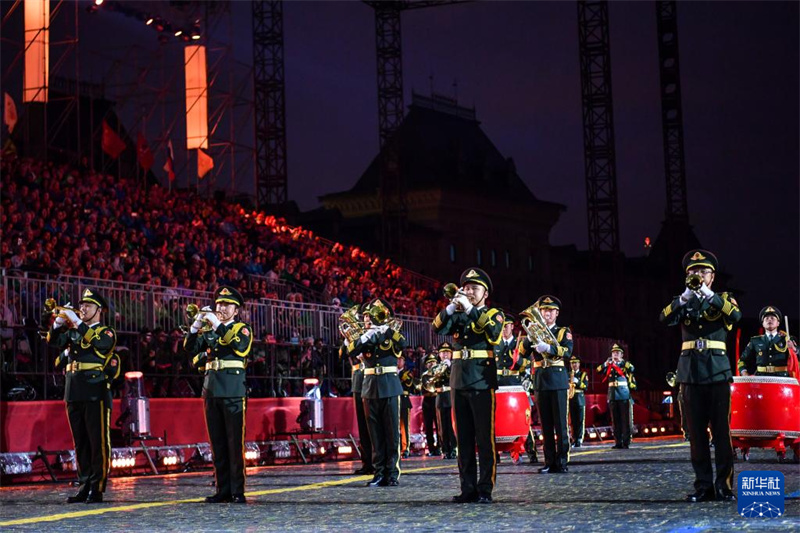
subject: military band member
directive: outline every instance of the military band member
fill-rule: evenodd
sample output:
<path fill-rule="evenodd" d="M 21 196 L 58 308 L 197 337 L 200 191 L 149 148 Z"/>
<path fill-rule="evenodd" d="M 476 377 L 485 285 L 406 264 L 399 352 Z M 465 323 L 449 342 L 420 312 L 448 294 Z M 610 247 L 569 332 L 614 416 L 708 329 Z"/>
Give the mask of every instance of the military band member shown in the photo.
<path fill-rule="evenodd" d="M 459 453 L 458 459 L 461 493 L 453 498 L 455 503 L 477 502 L 491 504 L 496 472 L 495 417 L 497 375 L 493 349 L 500 341 L 504 316 L 499 309 L 486 307 L 486 299 L 492 291 L 492 283 L 487 273 L 476 267 L 463 272 L 460 279 L 461 290 L 433 321 L 434 330 L 440 335 L 452 335 L 454 351 L 450 382 Z M 478 449 L 480 476 L 474 451 L 477 445 Z"/>
<path fill-rule="evenodd" d="M 752 337 L 741 356 L 738 365 L 741 375 L 746 376 L 752 374 L 759 376 L 789 377 L 789 359 L 791 353 L 787 344 L 786 334 L 778 329 L 782 321 L 783 316 L 780 310 L 773 306 L 766 306 L 761 311 L 759 315 L 765 334 Z"/>
<path fill-rule="evenodd" d="M 521 380 L 520 373 L 524 370 L 526 362 L 526 358 L 520 357 L 516 349 L 517 345 L 517 338 L 514 334 L 514 320 L 504 313 L 505 318 L 503 326 L 502 337 L 500 343 L 494 348 L 497 367 L 498 381 L 498 386 L 521 386 Z"/>
<path fill-rule="evenodd" d="M 455 432 L 453 427 L 450 379 L 450 369 L 443 376 L 442 384 L 436 388 L 437 394 L 436 399 L 437 421 L 440 432 L 440 441 L 443 459 L 457 459 L 457 441 Z M 448 342 L 443 342 L 437 349 L 441 362 L 449 366 L 452 366 L 452 347 Z"/>
<path fill-rule="evenodd" d="M 68 308 L 61 308 L 47 335 L 47 343 L 61 351 L 55 362 L 56 369 L 66 369 L 65 399 L 70 428 L 72 433 L 81 488 L 75 496 L 68 497 L 67 503 L 102 503 L 110 466 L 111 447 L 109 422 L 112 405 L 110 386 L 112 381 L 118 377 L 120 370 L 119 358 L 114 352 L 117 337 L 114 329 L 101 324 L 102 315 L 108 308 L 107 301 L 97 290 L 86 288 L 81 298 L 78 313 Z"/>
<path fill-rule="evenodd" d="M 387 323 L 394 315 L 392 308 L 388 303 L 380 299 L 375 299 L 366 308 L 364 314 L 365 325 L 368 329 L 361 337 L 347 346 L 350 355 L 361 355 L 365 364 L 362 388 L 362 397 L 366 407 L 368 428 L 373 447 L 373 466 L 375 470 L 374 478 L 366 485 L 375 487 L 395 486 L 399 485 L 400 469 L 400 400 L 403 390 L 398 374 L 398 360 L 407 344 L 404 337 L 401 333 L 390 328 Z M 382 313 L 385 317 L 381 324 L 373 323 L 373 319 Z"/>
<path fill-rule="evenodd" d="M 569 414 L 573 447 L 581 447 L 585 433 L 585 412 L 586 406 L 585 393 L 588 387 L 588 374 L 580 369 L 581 360 L 578 356 L 572 355 L 570 359 L 570 368 L 571 366 L 570 379 L 571 387 L 575 390 L 571 399 L 569 399 Z"/>
<path fill-rule="evenodd" d="M 245 470 L 244 445 L 246 414 L 246 382 L 245 373 L 247 358 L 252 346 L 252 328 L 237 317 L 245 301 L 239 291 L 230 286 L 220 286 L 214 293 L 215 311 L 202 311 L 197 314 L 184 341 L 186 352 L 197 355 L 192 362 L 195 367 L 205 367 L 203 390 L 205 416 L 212 450 L 217 493 L 204 499 L 208 503 L 246 503 L 245 493 Z"/>
<path fill-rule="evenodd" d="M 423 428 L 425 433 L 428 452 L 427 456 L 438 456 L 441 452 L 439 446 L 440 438 L 436 439 L 442 429 L 438 425 L 436 406 L 436 399 L 437 395 L 435 391 L 431 391 L 423 387 L 422 392 L 423 397 L 422 402 Z M 429 353 L 423 360 L 424 368 L 423 372 L 431 369 L 439 362 L 437 354 Z"/>
<path fill-rule="evenodd" d="M 410 454 L 409 449 L 410 445 L 409 418 L 412 407 L 412 403 L 410 397 L 416 390 L 416 385 L 413 372 L 405 367 L 406 360 L 404 356 L 398 357 L 398 368 L 399 376 L 403 390 L 403 394 L 400 400 L 400 421 L 401 443 L 401 454 L 403 458 L 408 458 Z"/>
<path fill-rule="evenodd" d="M 369 475 L 375 473 L 372 461 L 373 451 L 367 421 L 366 408 L 362 398 L 363 374 L 364 367 L 362 355 L 350 355 L 346 343 L 340 350 L 340 356 L 346 356 L 350 360 L 351 368 L 352 385 L 351 387 L 359 434 L 360 455 L 362 464 L 360 468 L 356 469 L 354 473 L 360 475 Z M 364 311 L 368 303 L 364 303 L 359 308 L 359 316 L 363 316 Z"/>
<path fill-rule="evenodd" d="M 685 499 L 691 503 L 719 499 L 730 501 L 736 500 L 732 488 L 734 474 L 733 455 L 730 431 L 730 419 L 732 370 L 727 351 L 726 340 L 728 332 L 742 317 L 736 302 L 729 293 L 717 293 L 711 290 L 718 262 L 714 254 L 704 250 L 691 250 L 683 259 L 684 270 L 688 274 L 686 290 L 661 311 L 660 320 L 670 326 L 680 325 L 683 339 L 677 372 L 677 381 L 681 387 L 689 432 L 692 465 L 695 473 L 694 492 Z M 710 423 L 715 448 L 716 480 L 712 467 L 707 429 Z M 700 287 L 693 290 L 689 285 Z"/>
<path fill-rule="evenodd" d="M 624 349 L 615 343 L 611 349 L 611 357 L 605 362 L 597 367 L 597 371 L 603 374 L 603 380 L 608 382 L 608 405 L 611 416 L 615 444 L 612 448 L 621 449 L 629 449 L 632 433 L 632 400 L 631 391 L 635 388 L 633 375 L 634 367 L 630 362 L 624 360 Z"/>
<path fill-rule="evenodd" d="M 571 355 L 573 347 L 572 333 L 568 327 L 560 327 L 556 325 L 561 306 L 560 300 L 554 296 L 544 295 L 537 300 L 541 314 L 557 343 L 554 347 L 540 340 L 535 345 L 527 336 L 519 346 L 520 355 L 533 355 L 535 402 L 538 408 L 543 437 L 545 465 L 539 469 L 539 473 L 567 473 L 570 447 L 567 420 L 569 377 L 565 364 Z"/>

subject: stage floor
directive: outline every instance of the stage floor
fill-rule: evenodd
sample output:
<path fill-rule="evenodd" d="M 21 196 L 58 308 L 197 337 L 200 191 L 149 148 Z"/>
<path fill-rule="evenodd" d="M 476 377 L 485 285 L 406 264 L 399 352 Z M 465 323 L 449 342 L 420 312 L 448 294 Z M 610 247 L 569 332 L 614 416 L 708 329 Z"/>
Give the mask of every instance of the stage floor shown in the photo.
<path fill-rule="evenodd" d="M 203 497 L 213 493 L 211 471 L 176 475 L 111 478 L 104 504 L 92 505 L 62 503 L 75 489 L 66 483 L 11 486 L 0 489 L 0 530 L 26 531 L 378 531 L 394 533 L 401 531 L 659 531 L 682 532 L 751 530 L 796 531 L 800 528 L 800 464 L 778 464 L 774 451 L 753 449 L 750 463 L 736 462 L 736 474 L 746 470 L 779 470 L 785 475 L 787 496 L 783 518 L 745 519 L 738 515 L 736 502 L 684 503 L 682 498 L 693 489 L 688 443 L 672 439 L 636 441 L 629 450 L 613 450 L 609 444 L 585 446 L 572 454 L 569 474 L 541 475 L 535 471 L 542 465 L 512 464 L 507 454 L 499 465 L 493 505 L 451 504 L 449 499 L 459 492 L 456 462 L 434 458 L 414 458 L 404 461 L 400 487 L 372 488 L 364 486 L 369 476 L 352 476 L 353 462 L 248 468 L 248 505 L 201 503 Z"/>

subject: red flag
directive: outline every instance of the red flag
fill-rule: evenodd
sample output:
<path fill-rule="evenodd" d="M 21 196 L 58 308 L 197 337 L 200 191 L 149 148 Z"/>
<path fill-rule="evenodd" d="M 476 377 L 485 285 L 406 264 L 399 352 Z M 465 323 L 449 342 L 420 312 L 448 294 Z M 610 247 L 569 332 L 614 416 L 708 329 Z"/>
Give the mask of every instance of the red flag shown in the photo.
<path fill-rule="evenodd" d="M 798 368 L 798 356 L 796 351 L 792 347 L 791 342 L 787 334 L 786 340 L 787 339 L 788 352 L 789 354 L 787 365 L 787 370 L 789 375 L 800 381 L 800 368 Z"/>
<path fill-rule="evenodd" d="M 214 168 L 214 164 L 213 159 L 202 150 L 198 148 L 197 151 L 197 157 L 198 177 L 201 179 L 211 170 Z"/>
<path fill-rule="evenodd" d="M 126 145 L 122 139 L 114 132 L 105 120 L 102 121 L 102 129 L 103 127 L 101 146 L 103 151 L 107 153 L 112 159 L 116 159 L 126 147 Z"/>
<path fill-rule="evenodd" d="M 137 156 L 140 167 L 148 172 L 153 165 L 154 161 L 154 157 L 143 134 L 139 132 L 137 140 Z"/>
<path fill-rule="evenodd" d="M 170 182 L 175 180 L 174 163 L 174 157 L 173 146 L 171 140 L 168 140 L 166 149 L 167 151 L 167 155 L 166 162 L 163 169 L 168 174 L 168 178 Z"/>
<path fill-rule="evenodd" d="M 18 121 L 18 117 L 17 113 L 16 106 L 12 98 L 8 93 L 4 93 L 4 122 L 8 127 L 9 133 L 13 132 L 14 127 Z"/>

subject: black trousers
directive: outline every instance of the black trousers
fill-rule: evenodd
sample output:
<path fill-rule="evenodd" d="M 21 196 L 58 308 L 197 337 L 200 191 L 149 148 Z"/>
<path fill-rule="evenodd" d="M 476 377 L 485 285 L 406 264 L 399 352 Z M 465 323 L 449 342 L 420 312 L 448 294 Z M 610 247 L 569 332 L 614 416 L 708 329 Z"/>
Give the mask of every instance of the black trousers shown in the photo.
<path fill-rule="evenodd" d="M 611 415 L 614 438 L 617 445 L 629 446 L 631 439 L 631 400 L 614 400 L 609 402 L 609 410 Z"/>
<path fill-rule="evenodd" d="M 410 408 L 406 405 L 401 398 L 400 417 L 401 445 L 401 452 L 405 453 L 405 452 L 409 451 L 410 442 L 409 427 L 409 422 Z"/>
<path fill-rule="evenodd" d="M 542 430 L 545 465 L 552 468 L 563 468 L 567 466 L 569 457 L 569 442 L 567 412 L 567 389 L 561 390 L 545 390 L 536 392 L 536 398 Z"/>
<path fill-rule="evenodd" d="M 457 441 L 452 421 L 452 411 L 450 407 L 446 408 L 437 409 L 438 415 L 437 423 L 441 434 L 441 452 L 446 455 L 456 451 Z"/>
<path fill-rule="evenodd" d="M 111 405 L 102 399 L 101 401 L 72 401 L 66 403 L 68 418 L 73 438 L 78 469 L 78 476 L 81 484 L 89 484 L 92 489 L 99 492 L 104 492 L 110 467 L 111 448 L 110 435 L 110 421 Z"/>
<path fill-rule="evenodd" d="M 439 449 L 435 435 L 440 431 L 436 423 L 437 415 L 435 403 L 435 397 L 424 396 L 422 401 L 423 423 L 426 437 L 428 452 L 433 455 L 438 455 Z"/>
<path fill-rule="evenodd" d="M 459 452 L 458 459 L 461 493 L 465 495 L 479 494 L 491 495 L 495 484 L 497 456 L 495 442 L 495 411 L 496 405 L 495 390 L 452 390 L 452 404 L 455 415 L 457 442 Z M 479 477 L 475 451 L 477 446 L 480 471 Z"/>
<path fill-rule="evenodd" d="M 367 422 L 366 406 L 361 396 L 361 392 L 353 392 L 354 403 L 354 407 L 356 414 L 360 445 L 361 449 L 361 455 L 362 467 L 370 470 L 373 468 L 372 455 L 373 454 L 372 443 Z"/>
<path fill-rule="evenodd" d="M 400 400 L 399 395 L 385 398 L 363 400 L 367 407 L 367 418 L 373 449 L 372 461 L 377 475 L 381 475 L 388 480 L 397 480 L 400 475 Z"/>
<path fill-rule="evenodd" d="M 574 443 L 582 444 L 585 433 L 585 405 L 581 406 L 574 396 L 573 399 L 569 401 L 569 415 L 572 439 Z"/>
<path fill-rule="evenodd" d="M 707 385 L 681 384 L 681 392 L 683 396 L 686 418 L 690 440 L 691 461 L 695 474 L 695 490 L 708 490 L 712 488 L 719 490 L 731 490 L 734 476 L 734 463 L 730 429 L 731 394 L 729 382 L 721 382 Z M 714 478 L 711 460 L 709 440 L 707 432 L 709 425 L 714 439 L 714 461 L 716 465 L 716 478 Z"/>
<path fill-rule="evenodd" d="M 244 449 L 246 398 L 242 397 L 230 398 L 205 398 L 205 416 L 212 450 L 217 493 L 230 496 L 244 494 L 245 486 L 245 470 Z"/>

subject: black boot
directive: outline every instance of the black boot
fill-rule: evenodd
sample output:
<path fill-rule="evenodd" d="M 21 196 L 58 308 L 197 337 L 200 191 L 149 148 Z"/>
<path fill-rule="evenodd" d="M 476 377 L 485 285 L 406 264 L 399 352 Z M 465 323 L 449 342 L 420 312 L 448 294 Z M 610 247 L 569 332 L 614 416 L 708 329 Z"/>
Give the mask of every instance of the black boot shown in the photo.
<path fill-rule="evenodd" d="M 90 504 L 95 503 L 103 503 L 103 494 L 97 486 L 92 486 L 84 503 Z"/>
<path fill-rule="evenodd" d="M 89 494 L 90 490 L 90 485 L 86 482 L 75 496 L 71 496 L 67 498 L 67 503 L 81 503 L 85 502 Z"/>

